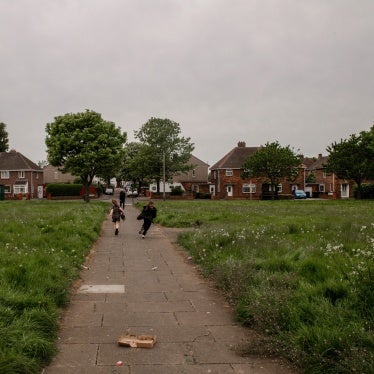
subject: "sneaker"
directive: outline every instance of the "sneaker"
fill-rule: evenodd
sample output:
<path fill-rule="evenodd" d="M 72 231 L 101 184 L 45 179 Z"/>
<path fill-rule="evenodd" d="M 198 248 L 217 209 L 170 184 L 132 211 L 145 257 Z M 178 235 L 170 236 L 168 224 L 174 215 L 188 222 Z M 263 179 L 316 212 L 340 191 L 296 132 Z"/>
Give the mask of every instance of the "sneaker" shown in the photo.
<path fill-rule="evenodd" d="M 118 235 L 119 230 L 117 228 L 115 231 L 115 235 Z"/>
<path fill-rule="evenodd" d="M 145 237 L 145 235 L 142 235 L 143 240 Z"/>

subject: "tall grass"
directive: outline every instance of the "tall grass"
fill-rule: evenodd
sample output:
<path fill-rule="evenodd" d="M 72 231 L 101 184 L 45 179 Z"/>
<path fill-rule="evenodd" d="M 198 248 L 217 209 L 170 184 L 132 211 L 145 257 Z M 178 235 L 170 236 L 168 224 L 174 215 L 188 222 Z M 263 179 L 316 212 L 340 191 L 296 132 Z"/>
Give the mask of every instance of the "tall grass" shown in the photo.
<path fill-rule="evenodd" d="M 23 201 L 5 201 L 0 203 L 0 338 L 0 373 L 39 373 L 41 366 L 49 362 L 55 352 L 55 342 L 59 309 L 65 305 L 68 300 L 70 287 L 93 243 L 100 233 L 101 225 L 108 207 L 106 203 L 94 202 L 87 204 L 79 202 Z"/>
<path fill-rule="evenodd" d="M 191 254 L 206 276 L 211 277 L 235 307 L 238 319 L 244 324 L 252 327 L 262 333 L 263 339 L 261 346 L 247 346 L 247 354 L 266 350 L 286 357 L 308 373 L 374 373 L 374 314 L 374 201 L 223 201 L 161 202 L 157 203 L 158 212 L 158 221 L 164 225 L 193 227 L 197 230 L 181 234 L 179 241 Z"/>

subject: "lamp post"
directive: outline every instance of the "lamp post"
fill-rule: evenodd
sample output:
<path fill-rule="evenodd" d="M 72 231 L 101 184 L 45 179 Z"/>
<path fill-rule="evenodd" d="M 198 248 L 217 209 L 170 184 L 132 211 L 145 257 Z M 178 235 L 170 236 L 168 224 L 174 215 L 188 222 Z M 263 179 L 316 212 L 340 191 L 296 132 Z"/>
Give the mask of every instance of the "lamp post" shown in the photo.
<path fill-rule="evenodd" d="M 166 171 L 166 159 L 165 152 L 163 152 L 163 199 L 165 202 L 165 195 L 166 197 L 165 191 L 165 187 Z"/>

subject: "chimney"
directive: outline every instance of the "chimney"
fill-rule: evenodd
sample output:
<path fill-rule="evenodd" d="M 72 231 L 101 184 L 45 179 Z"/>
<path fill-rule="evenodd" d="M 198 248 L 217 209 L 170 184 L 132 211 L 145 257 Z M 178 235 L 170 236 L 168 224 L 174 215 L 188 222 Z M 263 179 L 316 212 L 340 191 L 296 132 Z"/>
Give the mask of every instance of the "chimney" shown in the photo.
<path fill-rule="evenodd" d="M 322 159 L 322 154 L 320 154 L 322 153 L 318 154 L 318 158 L 319 160 Z"/>
<path fill-rule="evenodd" d="M 238 147 L 242 148 L 246 147 L 246 143 L 243 141 L 239 141 L 237 144 Z"/>

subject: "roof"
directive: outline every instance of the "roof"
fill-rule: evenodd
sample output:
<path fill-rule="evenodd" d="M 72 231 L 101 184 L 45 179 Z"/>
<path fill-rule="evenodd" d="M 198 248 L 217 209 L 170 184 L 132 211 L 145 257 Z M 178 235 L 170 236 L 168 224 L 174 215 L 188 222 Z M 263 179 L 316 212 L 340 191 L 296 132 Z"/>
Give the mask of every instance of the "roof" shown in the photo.
<path fill-rule="evenodd" d="M 244 163 L 247 159 L 249 157 L 255 153 L 260 147 L 246 147 L 245 142 L 238 142 L 238 146 L 234 148 L 229 152 L 221 159 L 217 162 L 210 168 L 211 170 L 218 169 L 240 169 Z"/>
<path fill-rule="evenodd" d="M 310 165 L 306 168 L 311 171 L 314 170 L 323 169 L 326 167 L 328 160 L 329 157 L 327 156 L 323 156 L 320 154 L 316 160 Z"/>
<path fill-rule="evenodd" d="M 23 155 L 15 150 L 11 150 L 10 152 L 0 152 L 0 170 L 4 170 L 13 171 L 20 170 L 24 171 L 29 170 L 38 171 L 42 172 L 42 169 L 40 167 Z"/>
<path fill-rule="evenodd" d="M 192 154 L 188 162 L 190 164 L 196 165 L 194 164 L 200 165 L 209 166 L 208 164 L 200 159 L 193 155 Z"/>

